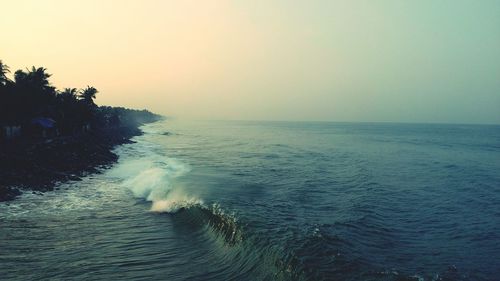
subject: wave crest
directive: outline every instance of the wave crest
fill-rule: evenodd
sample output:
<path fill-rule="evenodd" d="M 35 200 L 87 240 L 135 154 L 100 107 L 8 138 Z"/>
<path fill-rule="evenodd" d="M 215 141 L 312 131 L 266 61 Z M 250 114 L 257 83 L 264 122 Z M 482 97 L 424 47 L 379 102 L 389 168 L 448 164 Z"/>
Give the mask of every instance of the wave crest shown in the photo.
<path fill-rule="evenodd" d="M 155 212 L 177 213 L 180 209 L 189 208 L 197 206 L 202 207 L 203 201 L 196 198 L 191 197 L 186 197 L 168 196 L 168 199 L 153 201 L 150 211 Z"/>

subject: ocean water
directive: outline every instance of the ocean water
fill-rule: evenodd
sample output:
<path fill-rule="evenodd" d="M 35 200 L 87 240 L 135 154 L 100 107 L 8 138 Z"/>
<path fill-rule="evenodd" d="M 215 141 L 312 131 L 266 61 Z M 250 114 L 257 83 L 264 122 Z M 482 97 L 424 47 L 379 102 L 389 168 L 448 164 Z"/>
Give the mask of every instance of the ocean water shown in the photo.
<path fill-rule="evenodd" d="M 59 185 L 56 191 L 43 194 L 26 194 L 14 201 L 0 203 L 0 280 L 500 280 L 500 126 L 392 124 L 374 123 L 212 122 L 168 120 L 143 126 L 145 134 L 134 139 L 136 143 L 115 148 L 121 159 L 114 167 L 76 181 Z"/>

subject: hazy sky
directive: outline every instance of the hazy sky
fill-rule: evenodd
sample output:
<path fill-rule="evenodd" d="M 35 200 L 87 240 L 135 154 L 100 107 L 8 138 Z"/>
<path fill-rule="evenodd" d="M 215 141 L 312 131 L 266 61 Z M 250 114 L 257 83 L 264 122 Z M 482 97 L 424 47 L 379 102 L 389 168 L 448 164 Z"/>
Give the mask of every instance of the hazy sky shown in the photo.
<path fill-rule="evenodd" d="M 34 65 L 46 67 L 53 74 L 52 83 L 59 88 L 92 85 L 99 89 L 97 103 L 149 109 L 163 114 L 183 117 L 217 119 L 370 121 L 500 123 L 500 1 L 478 0 L 463 1 L 457 0 L 333 1 L 254 0 L 242 1 L 162 1 L 146 0 L 128 1 L 118 0 L 46 1 L 0 0 L 0 58 L 14 70 Z"/>

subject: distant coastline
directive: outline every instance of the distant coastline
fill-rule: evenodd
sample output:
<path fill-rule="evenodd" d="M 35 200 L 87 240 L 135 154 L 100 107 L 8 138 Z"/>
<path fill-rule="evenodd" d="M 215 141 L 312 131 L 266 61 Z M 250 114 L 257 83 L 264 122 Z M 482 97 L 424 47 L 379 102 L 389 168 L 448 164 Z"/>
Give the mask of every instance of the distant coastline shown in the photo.
<path fill-rule="evenodd" d="M 164 117 L 145 110 L 136 110 L 119 107 L 97 106 L 93 101 L 98 91 L 93 87 L 88 86 L 80 91 L 74 88 L 67 88 L 61 91 L 52 86 L 48 79 L 51 75 L 47 73 L 45 68 L 33 68 L 27 71 L 19 70 L 15 72 L 13 81 L 8 78 L 9 68 L 0 61 L 0 201 L 12 200 L 24 192 L 42 192 L 56 189 L 57 183 L 72 180 L 79 180 L 81 176 L 97 172 L 117 161 L 118 156 L 111 151 L 117 145 L 129 142 L 132 137 L 142 133 L 139 127 L 143 124 L 158 121 Z"/>

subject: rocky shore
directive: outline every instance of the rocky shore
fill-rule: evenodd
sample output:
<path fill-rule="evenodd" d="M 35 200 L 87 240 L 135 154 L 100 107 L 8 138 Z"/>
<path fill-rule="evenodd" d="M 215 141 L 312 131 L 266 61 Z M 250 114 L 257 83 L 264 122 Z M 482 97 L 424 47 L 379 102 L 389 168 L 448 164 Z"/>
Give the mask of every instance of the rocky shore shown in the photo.
<path fill-rule="evenodd" d="M 97 129 L 82 135 L 61 137 L 52 139 L 36 140 L 26 140 L 6 141 L 0 143 L 0 201 L 12 200 L 23 192 L 43 192 L 53 190 L 57 183 L 72 180 L 79 180 L 82 175 L 99 172 L 99 168 L 105 168 L 116 162 L 119 157 L 111 151 L 117 145 L 129 143 L 131 138 L 143 132 L 135 125 Z"/>

